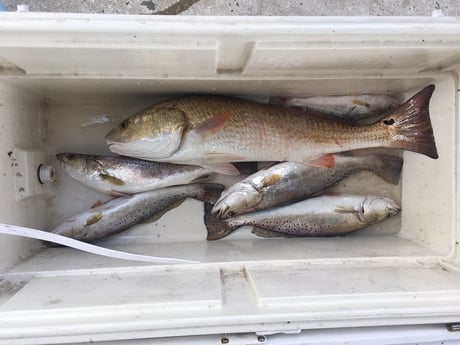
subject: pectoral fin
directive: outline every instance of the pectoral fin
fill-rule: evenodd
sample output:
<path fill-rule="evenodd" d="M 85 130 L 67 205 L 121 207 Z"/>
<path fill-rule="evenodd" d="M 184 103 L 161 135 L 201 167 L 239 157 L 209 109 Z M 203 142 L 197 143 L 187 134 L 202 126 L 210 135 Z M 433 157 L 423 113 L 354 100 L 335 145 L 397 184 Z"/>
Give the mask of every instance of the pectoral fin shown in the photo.
<path fill-rule="evenodd" d="M 84 227 L 87 227 L 98 222 L 103 218 L 103 214 L 101 212 L 97 212 L 99 213 L 94 214 L 88 218 Z"/>
<path fill-rule="evenodd" d="M 96 200 L 92 206 L 89 208 L 92 208 L 90 209 L 95 208 L 102 205 L 104 203 L 100 200 Z"/>
<path fill-rule="evenodd" d="M 111 196 L 116 197 L 132 197 L 132 195 L 128 194 L 127 194 L 113 190 L 109 190 L 111 191 L 108 191 Z"/>
<path fill-rule="evenodd" d="M 274 173 L 273 174 L 265 176 L 263 180 L 263 187 L 268 187 L 276 184 L 280 181 L 282 177 L 280 174 Z"/>
<path fill-rule="evenodd" d="M 369 108 L 370 106 L 369 104 L 365 102 L 358 99 L 354 99 L 353 98 L 352 103 L 359 106 L 363 106 Z"/>
<path fill-rule="evenodd" d="M 192 130 L 191 135 L 201 138 L 203 141 L 208 139 L 215 135 L 224 128 L 227 121 L 233 115 L 230 113 L 224 113 L 216 116 L 205 121 L 198 126 Z"/>
<path fill-rule="evenodd" d="M 202 165 L 204 168 L 209 169 L 217 173 L 219 173 L 225 175 L 240 175 L 240 172 L 233 164 L 229 163 L 212 163 L 214 164 L 210 164 Z"/>
<path fill-rule="evenodd" d="M 307 166 L 312 167 L 329 168 L 333 168 L 335 165 L 335 159 L 333 154 L 326 154 L 321 156 L 320 156 L 308 161 L 304 163 Z"/>
<path fill-rule="evenodd" d="M 108 174 L 102 174 L 102 173 L 98 175 L 102 178 L 101 179 L 111 184 L 118 186 L 124 185 L 125 183 L 124 181 L 116 177 L 112 176 Z"/>

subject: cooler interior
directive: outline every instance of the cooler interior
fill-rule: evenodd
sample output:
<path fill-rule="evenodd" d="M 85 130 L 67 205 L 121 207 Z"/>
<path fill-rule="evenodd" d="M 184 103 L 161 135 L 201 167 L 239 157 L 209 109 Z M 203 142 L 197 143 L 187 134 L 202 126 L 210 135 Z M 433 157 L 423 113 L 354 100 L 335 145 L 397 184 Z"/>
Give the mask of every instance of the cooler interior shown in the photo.
<path fill-rule="evenodd" d="M 396 60 L 393 64 L 364 48 L 356 52 L 353 42 L 337 56 L 334 49 L 317 48 L 295 42 L 276 45 L 262 43 L 251 51 L 242 70 L 228 67 L 190 76 L 183 72 L 172 77 L 154 72 L 149 76 L 142 75 L 142 70 L 126 67 L 126 72 L 95 75 L 93 71 L 117 64 L 104 62 L 114 51 L 59 50 L 43 47 L 0 47 L 0 56 L 9 64 L 0 80 L 0 182 L 1 197 L 0 222 L 48 230 L 67 218 L 109 197 L 86 187 L 68 176 L 59 168 L 55 155 L 60 152 L 109 154 L 103 135 L 130 115 L 160 100 L 179 95 L 203 93 L 236 96 L 266 103 L 270 96 L 298 96 L 388 93 L 405 100 L 427 85 L 436 84 L 430 110 L 439 156 L 436 161 L 412 152 L 384 151 L 403 155 L 404 164 L 399 186 L 390 185 L 368 172 L 361 172 L 342 181 L 334 190 L 342 192 L 379 194 L 393 198 L 401 204 L 401 215 L 347 236 L 324 238 L 294 238 L 261 239 L 251 234 L 249 227 L 239 229 L 225 239 L 208 242 L 203 221 L 203 203 L 190 199 L 154 223 L 140 224 L 122 233 L 97 242 L 101 246 L 141 254 L 195 260 L 200 264 L 156 265 L 123 261 L 94 255 L 63 247 L 49 248 L 39 241 L 2 235 L 0 245 L 0 342 L 68 342 L 237 332 L 280 333 L 319 328 L 453 322 L 460 314 L 460 276 L 457 263 L 458 227 L 458 182 L 457 67 L 460 57 L 456 48 L 437 50 L 430 55 L 426 49 L 391 48 Z M 39 164 L 52 165 L 56 170 L 56 182 L 41 185 L 36 177 Z M 201 64 L 217 66 L 221 60 L 195 58 L 189 63 L 199 71 Z M 165 71 L 181 59 L 171 51 Z M 129 51 L 142 68 L 144 50 L 140 49 L 137 55 Z M 360 55 L 364 68 L 360 71 L 352 58 Z M 69 70 L 65 73 L 52 75 L 49 71 L 56 59 L 56 71 Z M 236 178 L 227 177 L 217 181 L 230 185 Z M 349 64 L 339 65 L 341 56 L 345 56 Z M 309 56 L 311 67 L 300 64 Z M 193 54 L 206 54 L 186 46 Z M 52 53 L 56 53 L 46 65 L 44 61 Z M 62 62 L 65 55 L 74 63 Z M 301 51 L 300 58 L 291 52 Z"/>

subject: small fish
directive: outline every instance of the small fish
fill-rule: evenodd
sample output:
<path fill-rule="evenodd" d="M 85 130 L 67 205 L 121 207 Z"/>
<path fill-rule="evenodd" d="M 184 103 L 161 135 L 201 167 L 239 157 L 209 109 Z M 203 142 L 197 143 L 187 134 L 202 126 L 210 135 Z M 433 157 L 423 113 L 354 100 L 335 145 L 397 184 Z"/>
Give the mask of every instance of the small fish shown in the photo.
<path fill-rule="evenodd" d="M 398 183 L 403 162 L 402 158 L 389 155 L 372 155 L 354 156 L 343 154 L 334 154 L 335 167 L 329 169 L 307 166 L 301 163 L 291 162 L 283 162 L 262 170 L 236 183 L 223 192 L 221 196 L 214 206 L 212 212 L 221 217 L 226 217 L 268 208 L 278 205 L 307 198 L 316 195 L 338 183 L 343 179 L 357 172 L 364 170 L 371 171 L 393 185 Z"/>
<path fill-rule="evenodd" d="M 277 104 L 290 107 L 297 107 L 307 111 L 312 111 L 325 113 L 354 121 L 359 121 L 365 118 L 386 113 L 397 107 L 400 103 L 396 98 L 388 95 L 378 94 L 362 94 L 364 95 L 336 96 L 324 96 L 302 97 L 270 97 L 270 104 Z"/>
<path fill-rule="evenodd" d="M 266 237 L 293 236 L 303 236 L 312 237 L 341 235 L 359 230 L 400 213 L 400 208 L 397 203 L 390 199 L 384 197 L 369 195 L 351 195 L 343 194 L 341 195 L 322 196 L 305 200 L 285 206 L 244 214 L 229 218 L 220 218 L 211 213 L 212 205 L 205 204 L 205 213 L 204 220 L 208 232 L 207 240 L 216 240 L 225 237 L 236 229 L 245 225 L 249 225 L 254 227 L 253 231 L 256 235 Z"/>
<path fill-rule="evenodd" d="M 101 156 L 71 153 L 59 153 L 56 156 L 64 170 L 73 178 L 81 182 L 89 187 L 107 194 L 117 195 L 138 193 L 170 186 L 187 184 L 206 180 L 214 171 L 193 165 L 182 165 L 167 163 L 159 163 L 120 156 L 116 157 Z"/>
<path fill-rule="evenodd" d="M 200 183 L 180 186 L 174 186 L 146 192 L 136 194 L 130 197 L 120 197 L 113 199 L 102 205 L 80 213 L 70 218 L 50 232 L 57 234 L 79 240 L 86 241 L 91 241 L 118 233 L 144 221 L 151 219 L 155 221 L 168 211 L 178 206 L 188 197 L 207 202 L 208 203 L 214 203 L 218 198 L 224 187 L 217 184 L 204 184 Z"/>
<path fill-rule="evenodd" d="M 223 174 L 231 174 L 236 169 L 227 162 L 248 161 L 288 161 L 301 162 L 312 166 L 333 167 L 335 163 L 329 154 L 363 148 L 380 147 L 399 148 L 423 154 L 433 158 L 438 158 L 433 131 L 429 115 L 429 101 L 436 86 L 430 85 L 425 88 L 392 112 L 374 124 L 359 126 L 351 125 L 316 112 L 305 112 L 299 109 L 257 103 L 239 99 L 215 96 L 197 96 L 183 97 L 162 102 L 125 120 L 105 136 L 111 151 L 121 154 L 148 160 L 197 165 L 210 168 Z"/>

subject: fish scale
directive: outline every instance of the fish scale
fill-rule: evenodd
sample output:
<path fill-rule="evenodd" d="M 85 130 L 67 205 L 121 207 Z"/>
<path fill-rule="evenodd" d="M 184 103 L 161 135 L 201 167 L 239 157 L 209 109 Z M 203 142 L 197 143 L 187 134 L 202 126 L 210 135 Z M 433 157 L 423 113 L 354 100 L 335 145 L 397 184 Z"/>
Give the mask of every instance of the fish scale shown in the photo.
<path fill-rule="evenodd" d="M 257 161 L 271 161 L 275 155 L 282 160 L 304 161 L 313 156 L 326 152 L 334 152 L 366 147 L 379 146 L 387 141 L 388 136 L 387 131 L 378 130 L 374 128 L 352 127 L 336 122 L 323 119 L 317 114 L 308 113 L 295 109 L 287 109 L 248 102 L 243 100 L 207 97 L 185 99 L 181 102 L 177 102 L 177 108 L 186 114 L 192 125 L 189 131 L 213 116 L 228 112 L 232 114 L 224 129 L 203 144 L 202 152 L 225 152 L 231 155 L 249 157 Z M 302 150 L 305 146 L 305 141 L 309 142 L 309 154 L 305 155 Z M 182 161 L 180 153 L 169 158 L 172 160 Z M 200 116 L 197 109 L 206 109 L 206 116 Z M 271 133 L 262 137 L 256 132 Z M 263 146 L 263 150 L 253 150 Z M 250 113 L 246 108 L 251 109 Z"/>
<path fill-rule="evenodd" d="M 379 131 L 371 131 L 367 128 L 352 127 L 353 137 L 350 133 L 350 127 L 340 123 L 322 119 L 321 115 L 309 116 L 303 111 L 259 104 L 237 99 L 218 97 L 186 98 L 173 102 L 187 117 L 191 125 L 188 129 L 188 133 L 205 121 L 217 115 L 224 113 L 231 113 L 232 115 L 226 124 L 224 129 L 203 144 L 203 152 L 227 152 L 234 155 L 247 156 L 254 153 L 253 147 L 263 147 L 264 150 L 256 151 L 256 160 L 266 161 L 271 160 L 274 154 L 279 153 L 284 159 L 288 159 L 292 151 L 300 150 L 304 147 L 306 139 L 311 143 L 310 148 L 311 156 L 323 152 L 326 145 L 331 146 L 330 151 L 341 149 L 348 150 L 357 146 L 368 147 L 375 141 L 382 142 L 387 136 L 385 132 Z M 259 136 L 256 132 L 270 133 L 270 135 Z M 352 139 L 355 135 L 360 138 L 358 142 Z M 169 107 L 167 102 L 157 105 Z M 340 146 L 337 141 L 345 143 Z M 295 160 L 300 160 L 305 157 L 299 157 Z M 175 160 L 174 155 L 170 159 Z M 199 111 L 203 109 L 207 111 Z"/>

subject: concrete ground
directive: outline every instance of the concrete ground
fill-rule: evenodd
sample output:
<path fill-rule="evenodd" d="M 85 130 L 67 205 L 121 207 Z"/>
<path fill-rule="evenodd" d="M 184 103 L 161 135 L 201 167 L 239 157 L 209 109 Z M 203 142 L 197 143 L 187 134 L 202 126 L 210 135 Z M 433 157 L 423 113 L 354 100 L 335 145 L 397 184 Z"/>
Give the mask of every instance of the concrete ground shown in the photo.
<path fill-rule="evenodd" d="M 70 12 L 93 13 L 131 14 L 160 15 L 158 14 L 183 15 L 248 15 L 303 16 L 403 16 L 431 16 L 434 10 L 441 10 L 445 16 L 460 16 L 460 0 L 315 0 L 209 0 L 78 0 L 57 1 L 53 0 L 0 0 L 8 11 L 15 11 L 18 4 L 28 4 L 31 12 Z"/>

